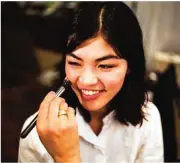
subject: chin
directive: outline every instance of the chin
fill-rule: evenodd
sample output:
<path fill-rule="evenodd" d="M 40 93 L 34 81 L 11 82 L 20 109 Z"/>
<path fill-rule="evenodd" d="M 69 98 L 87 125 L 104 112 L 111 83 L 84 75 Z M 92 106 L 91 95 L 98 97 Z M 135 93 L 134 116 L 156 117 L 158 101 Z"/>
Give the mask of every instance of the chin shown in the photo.
<path fill-rule="evenodd" d="M 91 112 L 94 112 L 102 110 L 102 108 L 105 108 L 103 107 L 104 105 L 103 106 L 94 104 L 87 104 L 81 103 L 82 106 L 87 110 Z"/>

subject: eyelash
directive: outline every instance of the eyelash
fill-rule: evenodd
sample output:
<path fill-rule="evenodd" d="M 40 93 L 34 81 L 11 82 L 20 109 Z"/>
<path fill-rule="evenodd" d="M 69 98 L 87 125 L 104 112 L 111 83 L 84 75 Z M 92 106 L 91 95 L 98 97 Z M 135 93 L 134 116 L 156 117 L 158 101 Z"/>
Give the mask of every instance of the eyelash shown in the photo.
<path fill-rule="evenodd" d="M 73 62 L 69 61 L 68 64 L 76 66 L 80 66 L 80 64 L 76 62 Z"/>
<path fill-rule="evenodd" d="M 109 69 L 115 67 L 115 65 L 105 64 L 97 66 L 104 69 Z"/>
<path fill-rule="evenodd" d="M 110 64 L 102 64 L 97 67 L 104 69 L 108 69 L 116 67 L 116 65 Z M 76 62 L 73 62 L 69 61 L 68 64 L 75 66 L 80 66 L 80 64 Z"/>

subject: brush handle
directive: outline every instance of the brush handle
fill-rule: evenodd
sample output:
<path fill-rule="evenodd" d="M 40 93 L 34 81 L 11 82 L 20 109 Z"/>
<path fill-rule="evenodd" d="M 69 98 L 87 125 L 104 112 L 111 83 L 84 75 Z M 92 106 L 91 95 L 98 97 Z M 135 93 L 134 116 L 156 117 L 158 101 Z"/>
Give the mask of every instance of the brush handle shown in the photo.
<path fill-rule="evenodd" d="M 30 123 L 22 132 L 20 135 L 21 138 L 25 138 L 35 126 L 36 124 L 37 119 L 38 115 L 39 114 L 37 114 Z"/>
<path fill-rule="evenodd" d="M 25 137 L 26 139 L 26 137 L 36 125 L 37 118 L 38 116 L 38 112 L 36 112 L 36 115 L 26 128 L 21 132 L 20 137 L 24 139 Z M 56 97 L 59 97 L 64 93 L 66 89 L 70 84 L 70 82 L 65 79 L 62 86 L 60 87 L 56 93 Z"/>

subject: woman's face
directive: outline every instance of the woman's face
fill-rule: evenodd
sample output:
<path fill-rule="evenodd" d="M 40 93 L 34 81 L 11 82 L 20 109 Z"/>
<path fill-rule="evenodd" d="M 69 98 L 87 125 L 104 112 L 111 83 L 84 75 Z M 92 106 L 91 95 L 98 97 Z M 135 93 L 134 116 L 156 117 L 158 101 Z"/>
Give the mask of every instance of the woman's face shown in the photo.
<path fill-rule="evenodd" d="M 76 50 L 66 56 L 66 64 L 65 69 L 67 78 L 72 82 L 72 88 L 77 96 L 80 102 L 84 108 L 91 112 L 94 111 L 98 111 L 103 110 L 108 103 L 119 91 L 122 87 L 127 69 L 127 64 L 126 60 L 120 58 L 114 51 L 111 46 L 104 41 L 101 37 L 99 37 L 83 45 Z"/>

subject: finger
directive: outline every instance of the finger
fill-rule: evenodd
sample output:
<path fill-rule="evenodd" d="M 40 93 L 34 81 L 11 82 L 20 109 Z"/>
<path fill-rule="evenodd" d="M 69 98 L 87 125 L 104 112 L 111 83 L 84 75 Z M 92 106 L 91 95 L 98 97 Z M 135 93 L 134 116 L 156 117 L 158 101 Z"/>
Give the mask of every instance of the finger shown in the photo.
<path fill-rule="evenodd" d="M 50 103 L 55 97 L 55 92 L 52 92 L 52 91 L 48 93 L 45 97 L 43 101 L 41 102 L 38 115 L 38 119 L 37 119 L 39 124 L 40 123 L 42 122 L 43 124 L 43 121 L 47 119 L 48 112 L 48 108 Z"/>
<path fill-rule="evenodd" d="M 68 114 L 66 115 L 60 115 L 58 118 L 61 124 L 67 123 L 66 122 L 68 118 Z M 60 107 L 60 110 L 65 110 L 63 111 L 68 112 L 68 106 L 66 102 L 62 102 L 59 107 Z"/>
<path fill-rule="evenodd" d="M 63 110 L 67 112 L 68 108 L 68 104 L 64 101 L 60 104 L 59 109 L 62 110 Z"/>
<path fill-rule="evenodd" d="M 59 107 L 61 103 L 65 101 L 63 98 L 57 97 L 53 99 L 50 104 L 49 109 L 48 116 L 48 120 L 51 122 L 55 122 L 58 117 Z"/>
<path fill-rule="evenodd" d="M 51 91 L 45 96 L 45 97 L 42 102 L 51 102 L 52 99 L 55 98 L 56 94 L 55 92 Z"/>
<path fill-rule="evenodd" d="M 74 108 L 70 107 L 68 107 L 68 119 L 71 120 L 75 120 L 75 112 Z"/>

